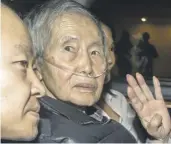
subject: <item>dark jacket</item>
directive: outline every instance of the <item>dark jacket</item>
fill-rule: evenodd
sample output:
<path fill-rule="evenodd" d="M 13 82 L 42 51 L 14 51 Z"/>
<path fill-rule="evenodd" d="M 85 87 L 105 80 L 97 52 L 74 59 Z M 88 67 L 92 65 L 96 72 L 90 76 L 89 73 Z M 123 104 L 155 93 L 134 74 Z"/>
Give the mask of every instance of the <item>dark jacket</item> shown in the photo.
<path fill-rule="evenodd" d="M 40 132 L 37 138 L 34 142 L 39 143 L 37 142 L 44 143 L 98 143 L 134 143 L 136 142 L 133 136 L 120 124 L 114 121 L 108 120 L 104 120 L 99 121 L 93 118 L 86 114 L 84 113 L 82 109 L 76 106 L 66 103 L 62 101 L 53 99 L 49 97 L 46 96 L 39 99 L 39 101 L 41 106 L 40 115 L 41 118 L 39 128 L 39 132 Z"/>

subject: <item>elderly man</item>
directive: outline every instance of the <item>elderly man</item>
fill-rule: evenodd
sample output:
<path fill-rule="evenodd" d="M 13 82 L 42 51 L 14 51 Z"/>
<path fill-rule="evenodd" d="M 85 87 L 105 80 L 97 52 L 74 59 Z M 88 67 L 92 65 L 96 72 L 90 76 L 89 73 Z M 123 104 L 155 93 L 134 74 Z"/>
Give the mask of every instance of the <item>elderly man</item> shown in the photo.
<path fill-rule="evenodd" d="M 40 70 L 43 77 L 43 81 L 47 91 L 48 97 L 44 97 L 39 100 L 42 106 L 41 113 L 41 117 L 42 117 L 40 126 L 41 128 L 40 134 L 38 138 L 38 142 L 114 142 L 123 142 L 135 142 L 134 139 L 119 123 L 109 120 L 105 117 L 98 115 L 95 110 L 91 106 L 95 104 L 100 98 L 104 82 L 105 72 L 107 71 L 106 58 L 108 51 L 105 47 L 106 43 L 101 27 L 98 22 L 93 16 L 77 3 L 69 0 L 65 0 L 61 1 L 51 1 L 47 3 L 39 9 L 37 8 L 29 14 L 25 20 L 29 27 L 37 57 L 40 65 Z M 131 86 L 130 90 L 136 86 L 131 83 L 135 81 L 131 76 L 127 76 Z M 166 112 L 165 119 L 169 119 Z M 138 79 L 139 82 L 142 82 L 142 79 Z M 153 110 L 151 115 L 154 116 Z M 169 128 L 170 131 L 170 125 L 168 124 Z"/>
<path fill-rule="evenodd" d="M 43 78 L 43 81 L 47 91 L 48 97 L 44 97 L 39 100 L 42 106 L 40 115 L 42 117 L 40 125 L 40 135 L 36 142 L 86 142 L 91 143 L 102 142 L 135 142 L 133 136 L 123 127 L 118 123 L 109 120 L 104 117 L 103 118 L 95 120 L 91 106 L 99 100 L 103 86 L 106 68 L 106 61 L 105 56 L 107 52 L 104 47 L 104 38 L 98 22 L 89 12 L 80 5 L 73 1 L 66 0 L 62 1 L 52 1 L 47 3 L 38 10 L 37 7 L 35 11 L 31 12 L 25 20 L 29 27 L 32 37 L 34 48 L 38 57 L 38 61 Z"/>
<path fill-rule="evenodd" d="M 17 15 L 10 9 L 6 5 L 1 4 L 1 48 L 0 73 L 1 93 L 0 99 L 1 105 L 1 111 L 0 109 L 1 116 L 0 121 L 1 119 L 1 138 L 2 142 L 6 140 L 31 140 L 35 138 L 38 132 L 37 126 L 39 120 L 39 116 L 38 111 L 39 113 L 40 106 L 35 96 L 40 96 L 44 95 L 44 87 L 37 78 L 33 70 L 33 66 L 35 70 L 35 62 L 33 58 L 33 54 L 31 48 L 32 46 L 29 34 L 27 29 L 23 23 Z"/>

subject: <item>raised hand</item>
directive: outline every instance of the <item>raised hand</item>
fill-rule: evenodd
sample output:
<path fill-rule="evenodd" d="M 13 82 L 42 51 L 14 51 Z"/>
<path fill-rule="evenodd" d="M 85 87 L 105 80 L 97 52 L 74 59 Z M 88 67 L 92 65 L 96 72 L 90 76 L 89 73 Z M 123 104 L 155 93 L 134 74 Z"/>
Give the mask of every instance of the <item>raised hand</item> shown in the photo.
<path fill-rule="evenodd" d="M 163 139 L 167 137 L 168 136 L 171 129 L 171 121 L 167 108 L 163 99 L 159 80 L 155 77 L 153 77 L 153 81 L 155 92 L 155 98 L 146 83 L 142 75 L 138 73 L 136 75 L 136 79 L 132 76 L 131 75 L 127 75 L 127 81 L 129 85 L 128 88 L 127 93 L 133 107 L 137 113 L 140 119 L 142 124 L 149 134 L 157 139 Z M 136 80 L 137 78 L 137 82 Z"/>

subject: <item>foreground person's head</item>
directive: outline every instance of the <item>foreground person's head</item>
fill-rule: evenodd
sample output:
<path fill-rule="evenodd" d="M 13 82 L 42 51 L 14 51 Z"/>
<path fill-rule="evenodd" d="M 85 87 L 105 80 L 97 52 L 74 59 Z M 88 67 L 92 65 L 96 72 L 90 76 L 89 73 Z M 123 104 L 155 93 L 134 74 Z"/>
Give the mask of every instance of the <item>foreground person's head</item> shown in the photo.
<path fill-rule="evenodd" d="M 1 94 L 0 100 L 1 104 L 1 139 L 16 140 L 30 140 L 34 138 L 37 134 L 37 128 L 39 117 L 38 111 L 40 106 L 35 96 L 40 96 L 44 94 L 44 89 L 40 82 L 33 71 L 34 63 L 31 47 L 32 46 L 29 34 L 28 36 L 28 31 L 18 16 L 10 9 L 6 5 L 1 4 L 1 49 L 0 72 Z"/>
<path fill-rule="evenodd" d="M 112 33 L 109 27 L 106 25 L 102 23 L 102 28 L 104 32 L 104 34 L 106 38 L 106 44 L 108 52 L 107 60 L 108 66 L 107 72 L 105 80 L 105 83 L 109 82 L 111 78 L 110 75 L 111 70 L 115 63 L 114 47 L 114 41 L 113 43 Z"/>
<path fill-rule="evenodd" d="M 44 82 L 47 88 L 53 96 L 59 99 L 64 101 L 68 101 L 77 105 L 88 106 L 93 104 L 99 100 L 104 82 L 105 72 L 106 67 L 105 52 L 102 33 L 97 25 L 98 23 L 93 16 L 77 3 L 72 1 L 63 1 L 58 3 L 58 1 L 52 1 L 44 5 L 39 12 L 32 11 L 25 20 L 29 27 L 40 65 L 41 70 Z"/>

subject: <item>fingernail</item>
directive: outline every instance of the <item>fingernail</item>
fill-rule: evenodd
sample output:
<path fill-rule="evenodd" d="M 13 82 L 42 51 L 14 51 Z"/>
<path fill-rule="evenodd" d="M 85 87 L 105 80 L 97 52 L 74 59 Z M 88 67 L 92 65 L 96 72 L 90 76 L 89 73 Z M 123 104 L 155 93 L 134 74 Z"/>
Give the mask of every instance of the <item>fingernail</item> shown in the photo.
<path fill-rule="evenodd" d="M 127 80 L 130 76 L 130 74 L 127 74 L 126 76 Z"/>
<path fill-rule="evenodd" d="M 141 77 L 142 75 L 140 73 L 136 73 L 136 76 Z"/>
<path fill-rule="evenodd" d="M 129 76 L 129 75 L 127 73 L 126 78 L 127 80 Z"/>
<path fill-rule="evenodd" d="M 142 79 L 142 75 L 140 73 L 136 73 L 136 78 L 138 79 Z"/>
<path fill-rule="evenodd" d="M 157 77 L 155 76 L 153 76 L 153 80 L 156 85 L 160 85 L 160 83 Z"/>
<path fill-rule="evenodd" d="M 153 76 L 153 78 L 158 79 L 156 76 Z"/>
<path fill-rule="evenodd" d="M 153 81 L 155 78 L 155 76 L 153 76 Z"/>

